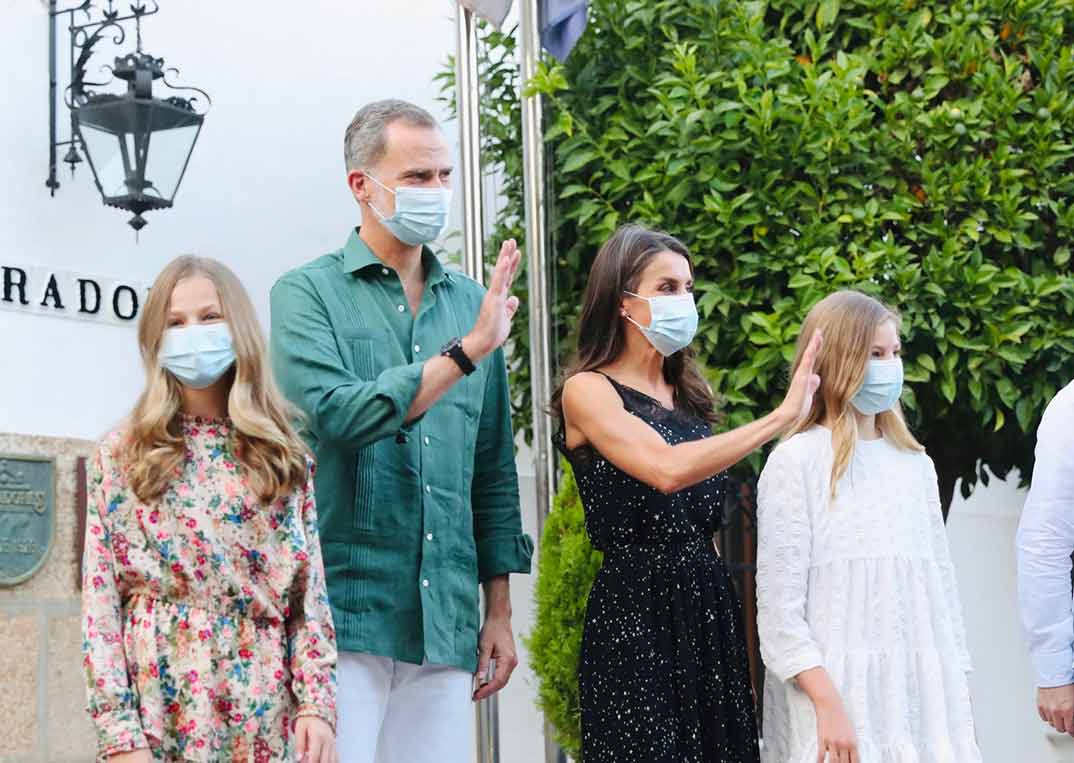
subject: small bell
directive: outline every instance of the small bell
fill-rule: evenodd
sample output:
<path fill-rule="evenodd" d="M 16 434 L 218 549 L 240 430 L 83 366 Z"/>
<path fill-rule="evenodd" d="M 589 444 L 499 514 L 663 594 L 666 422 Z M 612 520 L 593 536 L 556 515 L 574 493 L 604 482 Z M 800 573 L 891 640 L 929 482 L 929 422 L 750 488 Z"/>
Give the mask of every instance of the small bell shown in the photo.
<path fill-rule="evenodd" d="M 69 165 L 72 176 L 74 176 L 76 165 L 82 162 L 83 160 L 75 146 L 72 144 L 69 148 L 63 160 L 63 162 Z"/>

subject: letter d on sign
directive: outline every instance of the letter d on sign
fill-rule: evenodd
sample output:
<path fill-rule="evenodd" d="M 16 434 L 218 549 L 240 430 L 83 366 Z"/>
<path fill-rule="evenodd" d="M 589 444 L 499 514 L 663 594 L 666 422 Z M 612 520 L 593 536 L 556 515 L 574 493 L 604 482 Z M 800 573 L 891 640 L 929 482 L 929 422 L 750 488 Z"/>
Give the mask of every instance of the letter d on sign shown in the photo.
<path fill-rule="evenodd" d="M 99 284 L 95 281 L 91 279 L 78 278 L 80 297 L 80 313 L 95 314 L 99 313 L 101 302 L 101 290 Z M 87 291 L 88 286 L 93 294 L 93 304 L 92 308 L 88 306 Z"/>

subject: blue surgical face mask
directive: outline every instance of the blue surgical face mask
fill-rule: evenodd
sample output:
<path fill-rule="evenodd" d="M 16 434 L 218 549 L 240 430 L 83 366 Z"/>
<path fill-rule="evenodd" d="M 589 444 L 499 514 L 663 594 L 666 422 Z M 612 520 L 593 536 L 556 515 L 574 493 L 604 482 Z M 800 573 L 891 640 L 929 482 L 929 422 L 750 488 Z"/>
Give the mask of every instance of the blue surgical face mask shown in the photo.
<path fill-rule="evenodd" d="M 851 404 L 863 415 L 874 415 L 891 409 L 897 404 L 903 389 L 904 376 L 902 360 L 898 358 L 886 360 L 870 360 L 867 365 L 863 385 L 851 400 Z"/>
<path fill-rule="evenodd" d="M 183 384 L 194 389 L 202 389 L 210 386 L 222 377 L 235 361 L 232 338 L 226 322 L 205 323 L 167 329 L 164 335 L 159 353 L 159 363 Z"/>
<path fill-rule="evenodd" d="M 369 201 L 369 205 L 380 221 L 397 239 L 407 245 L 416 246 L 427 244 L 439 237 L 446 227 L 452 196 L 451 189 L 440 187 L 424 187 L 400 186 L 393 190 L 387 187 L 367 171 L 365 175 L 375 183 L 395 196 L 395 212 L 390 217 L 386 216 Z"/>
<path fill-rule="evenodd" d="M 638 328 L 658 352 L 666 357 L 670 356 L 688 346 L 696 334 L 699 320 L 693 294 L 646 297 L 627 291 L 626 294 L 648 301 L 650 308 L 650 326 L 643 326 L 627 316 L 625 317 Z"/>

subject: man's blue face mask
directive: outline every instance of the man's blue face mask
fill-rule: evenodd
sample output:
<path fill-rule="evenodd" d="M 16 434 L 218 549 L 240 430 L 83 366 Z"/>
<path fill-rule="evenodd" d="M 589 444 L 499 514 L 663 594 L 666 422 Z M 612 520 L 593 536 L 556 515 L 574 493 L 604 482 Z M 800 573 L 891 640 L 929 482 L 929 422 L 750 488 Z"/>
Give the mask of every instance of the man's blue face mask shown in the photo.
<path fill-rule="evenodd" d="M 423 187 L 399 186 L 394 190 L 385 185 L 366 170 L 365 175 L 376 184 L 395 196 L 395 213 L 387 217 L 370 202 L 369 205 L 380 221 L 399 241 L 411 246 L 427 245 L 441 235 L 447 224 L 452 195 L 451 189 L 440 187 Z"/>

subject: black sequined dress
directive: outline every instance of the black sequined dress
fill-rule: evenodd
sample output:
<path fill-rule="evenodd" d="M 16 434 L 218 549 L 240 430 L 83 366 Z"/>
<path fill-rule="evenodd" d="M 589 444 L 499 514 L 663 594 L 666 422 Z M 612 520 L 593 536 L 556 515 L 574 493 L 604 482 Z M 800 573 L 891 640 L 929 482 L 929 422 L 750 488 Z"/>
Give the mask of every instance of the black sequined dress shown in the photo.
<path fill-rule="evenodd" d="M 719 527 L 724 479 L 721 475 L 667 496 L 621 471 L 589 446 L 568 450 L 561 430 L 555 441 L 572 465 L 585 511 L 587 531 L 593 546 L 604 552 L 604 562 L 589 595 L 579 669 L 583 763 L 755 763 L 759 758 L 754 708 L 739 604 L 728 570 L 713 548 L 713 534 Z M 669 410 L 649 396 L 609 379 L 629 412 L 645 421 L 673 445 L 710 436 L 709 425 L 694 415 Z"/>

